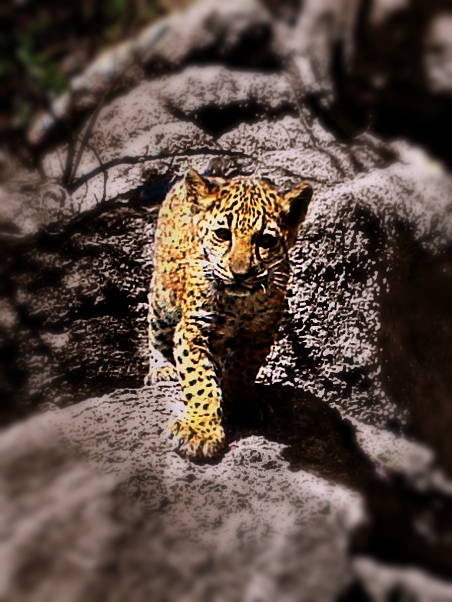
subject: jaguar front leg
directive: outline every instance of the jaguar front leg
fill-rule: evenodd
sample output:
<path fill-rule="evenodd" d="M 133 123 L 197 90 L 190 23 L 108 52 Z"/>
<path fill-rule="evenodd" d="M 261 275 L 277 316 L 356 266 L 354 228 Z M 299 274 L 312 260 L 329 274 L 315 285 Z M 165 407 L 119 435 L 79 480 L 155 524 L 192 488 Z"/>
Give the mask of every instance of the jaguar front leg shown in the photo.
<path fill-rule="evenodd" d="M 221 423 L 222 411 L 222 395 L 218 377 L 215 370 L 215 365 L 210 353 L 208 336 L 195 318 L 183 318 L 175 329 L 174 340 L 174 355 L 181 385 L 183 398 L 186 408 L 183 418 L 175 421 L 171 427 L 172 433 L 180 442 L 180 450 L 188 457 L 212 457 L 223 448 L 225 439 L 224 431 Z"/>

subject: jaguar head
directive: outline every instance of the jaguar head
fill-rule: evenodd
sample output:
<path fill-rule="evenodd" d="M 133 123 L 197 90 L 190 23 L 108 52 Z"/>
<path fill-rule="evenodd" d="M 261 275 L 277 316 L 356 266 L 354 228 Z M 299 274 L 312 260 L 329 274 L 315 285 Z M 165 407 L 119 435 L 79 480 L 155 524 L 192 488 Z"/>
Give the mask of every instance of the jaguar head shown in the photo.
<path fill-rule="evenodd" d="M 305 182 L 282 194 L 269 180 L 245 177 L 228 180 L 220 178 L 205 178 L 191 168 L 186 174 L 185 183 L 188 201 L 191 205 L 201 251 L 207 263 L 207 268 L 218 286 L 228 294 L 236 296 L 245 296 L 260 291 L 264 291 L 272 284 L 285 290 L 288 276 L 288 250 L 295 243 L 300 225 L 304 219 L 313 193 L 311 186 Z"/>

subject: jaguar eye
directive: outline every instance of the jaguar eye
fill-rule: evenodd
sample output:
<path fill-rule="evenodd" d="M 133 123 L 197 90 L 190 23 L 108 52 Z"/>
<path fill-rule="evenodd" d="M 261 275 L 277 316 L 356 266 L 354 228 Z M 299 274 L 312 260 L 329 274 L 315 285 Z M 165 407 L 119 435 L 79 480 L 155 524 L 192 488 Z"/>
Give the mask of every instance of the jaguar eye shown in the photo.
<path fill-rule="evenodd" d="M 260 237 L 260 238 L 258 242 L 259 246 L 265 249 L 269 249 L 272 248 L 276 246 L 278 242 L 278 238 L 269 234 L 265 234 Z"/>
<path fill-rule="evenodd" d="M 226 228 L 217 228 L 219 229 L 215 230 L 215 235 L 219 240 L 224 241 L 230 241 L 232 237 L 232 234 L 230 230 Z"/>

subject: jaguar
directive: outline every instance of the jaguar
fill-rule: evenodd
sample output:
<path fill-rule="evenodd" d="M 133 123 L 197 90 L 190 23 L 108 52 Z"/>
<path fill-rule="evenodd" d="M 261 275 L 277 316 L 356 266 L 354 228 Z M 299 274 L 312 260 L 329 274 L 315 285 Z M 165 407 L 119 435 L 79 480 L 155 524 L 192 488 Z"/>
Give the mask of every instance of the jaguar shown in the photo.
<path fill-rule="evenodd" d="M 255 379 L 274 341 L 285 307 L 286 292 L 290 273 L 289 251 L 296 241 L 300 225 L 304 220 L 313 192 L 309 183 L 303 182 L 283 193 L 268 179 L 246 176 L 229 178 L 203 176 L 190 167 L 184 178 L 172 187 L 160 208 L 155 235 L 155 261 L 149 296 L 149 334 L 150 362 L 147 382 L 151 384 L 163 380 L 179 380 L 182 391 L 184 413 L 170 424 L 171 433 L 177 439 L 179 451 L 188 458 L 209 458 L 219 453 L 225 445 L 223 418 L 224 405 L 256 397 Z"/>

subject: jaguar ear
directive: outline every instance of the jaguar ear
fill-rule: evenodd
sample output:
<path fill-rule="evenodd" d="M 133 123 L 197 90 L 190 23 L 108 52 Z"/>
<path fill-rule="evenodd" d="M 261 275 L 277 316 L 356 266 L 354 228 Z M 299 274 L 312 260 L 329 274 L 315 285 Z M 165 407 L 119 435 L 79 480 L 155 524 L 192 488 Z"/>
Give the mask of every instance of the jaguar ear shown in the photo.
<path fill-rule="evenodd" d="M 306 216 L 308 206 L 313 194 L 313 190 L 309 183 L 305 182 L 287 192 L 283 196 L 282 210 L 285 215 L 285 220 L 288 227 L 292 230 L 297 230 L 299 226 Z"/>
<path fill-rule="evenodd" d="M 193 168 L 189 167 L 185 176 L 185 185 L 187 193 L 187 197 L 194 205 L 203 206 L 209 205 L 212 203 L 212 199 L 206 199 L 214 193 L 217 187 L 216 183 L 202 176 Z"/>

